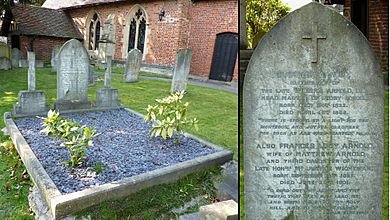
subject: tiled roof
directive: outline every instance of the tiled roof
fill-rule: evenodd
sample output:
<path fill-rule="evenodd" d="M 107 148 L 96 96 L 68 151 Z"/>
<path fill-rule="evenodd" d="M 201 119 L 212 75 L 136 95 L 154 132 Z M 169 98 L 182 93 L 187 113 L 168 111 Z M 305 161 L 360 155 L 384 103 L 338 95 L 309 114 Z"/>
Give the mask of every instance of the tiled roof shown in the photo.
<path fill-rule="evenodd" d="M 21 34 L 28 35 L 51 36 L 55 37 L 72 38 L 82 39 L 80 34 L 73 25 L 71 20 L 66 13 L 61 10 L 56 10 L 35 6 L 27 5 L 17 4 L 13 7 L 12 12 L 15 19 L 19 30 Z"/>
<path fill-rule="evenodd" d="M 127 0 L 46 0 L 42 6 L 42 7 L 54 9 L 67 8 L 72 8 L 92 5 L 96 5 L 100 4 L 118 2 L 123 2 Z"/>

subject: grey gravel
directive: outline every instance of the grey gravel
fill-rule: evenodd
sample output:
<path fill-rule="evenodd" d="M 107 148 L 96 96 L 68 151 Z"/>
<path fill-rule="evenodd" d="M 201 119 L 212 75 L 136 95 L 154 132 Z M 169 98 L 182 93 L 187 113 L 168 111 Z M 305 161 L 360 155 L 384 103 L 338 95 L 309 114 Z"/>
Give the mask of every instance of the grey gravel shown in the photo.
<path fill-rule="evenodd" d="M 106 111 L 65 114 L 61 116 L 71 119 L 89 127 L 94 127 L 100 135 L 94 138 L 94 146 L 88 148 L 86 155 L 87 159 L 83 166 L 72 171 L 64 164 L 64 160 L 70 160 L 69 154 L 66 148 L 61 146 L 62 140 L 50 137 L 43 132 L 42 119 L 35 117 L 28 117 L 19 119 L 15 121 L 19 129 L 48 174 L 62 193 L 70 193 L 91 187 L 115 181 L 185 161 L 216 152 L 216 150 L 204 145 L 193 139 L 187 137 L 181 136 L 181 140 L 180 145 L 175 144 L 172 139 L 163 140 L 161 137 L 149 139 L 151 123 L 145 123 L 142 118 L 123 109 Z M 96 162 L 103 163 L 103 172 L 98 174 L 93 167 Z"/>

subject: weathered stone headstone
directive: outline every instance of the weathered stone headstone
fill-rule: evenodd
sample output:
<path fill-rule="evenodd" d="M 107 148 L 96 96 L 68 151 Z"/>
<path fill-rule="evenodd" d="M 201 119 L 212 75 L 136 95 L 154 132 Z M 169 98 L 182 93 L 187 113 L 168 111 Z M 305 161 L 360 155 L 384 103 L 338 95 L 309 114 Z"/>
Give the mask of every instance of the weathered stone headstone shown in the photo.
<path fill-rule="evenodd" d="M 3 70 L 8 70 L 12 68 L 11 65 L 11 61 L 6 57 L 0 57 L 0 69 Z"/>
<path fill-rule="evenodd" d="M 135 82 L 138 80 L 138 76 L 140 69 L 142 58 L 142 53 L 140 50 L 136 49 L 133 49 L 129 51 L 126 62 L 125 69 L 125 82 Z"/>
<path fill-rule="evenodd" d="M 19 67 L 22 68 L 27 68 L 28 66 L 28 61 L 25 59 L 20 59 L 19 62 Z"/>
<path fill-rule="evenodd" d="M 103 27 L 102 34 L 101 38 L 99 42 L 99 58 L 104 60 L 106 56 L 110 56 L 114 57 L 115 53 L 115 34 L 116 30 L 115 25 L 115 14 L 110 14 L 105 21 Z"/>
<path fill-rule="evenodd" d="M 246 6 L 247 0 L 241 0 L 239 1 L 240 5 L 239 11 L 240 21 L 239 29 L 240 33 L 240 36 L 239 41 L 240 39 L 239 46 L 240 44 L 240 49 L 247 49 L 248 45 L 247 31 L 246 16 Z"/>
<path fill-rule="evenodd" d="M 19 61 L 21 58 L 21 51 L 17 48 L 13 48 L 12 51 L 12 57 L 11 64 L 12 62 L 12 67 L 19 67 Z"/>
<path fill-rule="evenodd" d="M 12 51 L 11 49 L 6 43 L 0 42 L 0 57 L 5 57 L 9 59 L 10 61 L 11 59 L 11 55 Z"/>
<path fill-rule="evenodd" d="M 35 67 L 35 53 L 33 52 L 28 51 L 27 54 L 29 66 L 28 71 L 28 90 L 31 91 L 35 91 L 36 85 L 36 81 L 35 74 L 36 76 Z"/>
<path fill-rule="evenodd" d="M 44 67 L 44 61 L 42 60 L 36 60 L 35 63 L 35 67 L 42 68 Z"/>
<path fill-rule="evenodd" d="M 190 68 L 191 59 L 192 57 L 192 53 L 190 49 L 186 48 L 182 49 L 178 49 L 176 55 L 176 61 L 174 73 L 172 81 L 171 90 L 172 93 L 179 91 L 185 91 L 187 85 Z"/>
<path fill-rule="evenodd" d="M 88 100 L 88 86 L 89 64 L 89 57 L 87 52 L 84 46 L 79 41 L 75 39 L 71 39 L 62 46 L 58 55 L 57 72 L 57 100 L 55 103 L 55 109 L 63 110 L 72 109 L 87 109 L 91 107 L 90 103 Z"/>
<path fill-rule="evenodd" d="M 14 109 L 13 114 L 16 115 L 26 115 L 43 114 L 49 110 L 49 106 L 46 102 L 44 92 L 42 91 L 36 90 L 36 85 L 35 62 L 35 56 L 34 52 L 27 52 L 28 60 L 29 64 L 28 75 L 28 91 L 20 91 L 18 95 L 18 102 L 14 105 Z"/>
<path fill-rule="evenodd" d="M 6 43 L 0 42 L 0 69 L 4 70 L 8 70 L 11 69 L 11 53 L 12 53 L 11 49 Z"/>
<path fill-rule="evenodd" d="M 8 42 L 8 38 L 3 36 L 0 36 L 0 42 L 3 43 L 7 44 Z"/>
<path fill-rule="evenodd" d="M 53 47 L 51 57 L 51 70 L 52 72 L 56 72 L 57 70 L 57 64 L 58 58 L 58 54 L 61 48 L 61 46 L 59 45 L 57 45 Z"/>
<path fill-rule="evenodd" d="M 245 211 L 246 219 L 381 219 L 382 203 L 383 147 L 383 82 L 380 67 L 368 42 L 360 31 L 349 21 L 332 9 L 315 2 L 313 2 L 286 16 L 266 34 L 252 56 L 245 78 L 244 89 L 244 123 Z"/>
<path fill-rule="evenodd" d="M 93 86 L 95 82 L 94 71 L 94 66 L 90 64 L 89 67 L 88 82 L 91 87 L 92 84 Z"/>
<path fill-rule="evenodd" d="M 107 56 L 106 59 L 107 68 L 105 72 L 104 85 L 105 88 L 111 88 L 111 81 L 112 65 L 112 56 Z"/>
<path fill-rule="evenodd" d="M 105 73 L 104 86 L 104 88 L 98 89 L 96 92 L 96 106 L 102 108 L 115 108 L 120 107 L 120 103 L 118 97 L 118 90 L 116 89 L 111 88 L 111 75 L 112 57 L 107 55 L 106 59 L 107 69 Z"/>

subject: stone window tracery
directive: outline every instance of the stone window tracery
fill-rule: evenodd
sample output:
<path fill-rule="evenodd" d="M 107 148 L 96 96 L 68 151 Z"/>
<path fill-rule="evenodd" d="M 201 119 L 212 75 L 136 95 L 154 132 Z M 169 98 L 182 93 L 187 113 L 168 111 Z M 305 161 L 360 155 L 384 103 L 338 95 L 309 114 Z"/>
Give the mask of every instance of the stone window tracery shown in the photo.
<path fill-rule="evenodd" d="M 135 48 L 139 49 L 143 54 L 144 51 L 145 42 L 146 24 L 146 16 L 144 11 L 140 8 L 138 8 L 130 19 L 129 37 L 128 46 L 128 51 Z"/>
<path fill-rule="evenodd" d="M 101 27 L 98 15 L 95 12 L 91 20 L 90 18 L 89 25 L 89 33 L 88 38 L 89 36 L 88 43 L 88 49 L 91 50 L 97 50 L 99 47 L 100 31 Z"/>

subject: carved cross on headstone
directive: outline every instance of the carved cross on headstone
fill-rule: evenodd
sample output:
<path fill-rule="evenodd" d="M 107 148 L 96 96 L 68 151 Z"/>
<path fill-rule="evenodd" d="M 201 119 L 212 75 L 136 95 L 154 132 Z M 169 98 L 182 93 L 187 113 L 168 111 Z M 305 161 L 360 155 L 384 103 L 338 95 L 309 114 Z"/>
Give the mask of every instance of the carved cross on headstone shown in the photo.
<path fill-rule="evenodd" d="M 112 56 L 106 56 L 107 69 L 106 70 L 105 74 L 104 87 L 107 88 L 111 88 L 111 73 L 112 69 L 111 71 L 112 65 Z"/>
<path fill-rule="evenodd" d="M 320 34 L 318 32 L 318 25 L 317 23 L 313 23 L 312 28 L 312 30 L 310 34 L 306 35 L 303 36 L 302 39 L 307 39 L 311 40 L 312 46 L 312 51 L 311 62 L 313 63 L 317 63 L 318 61 L 318 40 L 321 39 L 325 40 L 326 39 L 326 35 Z"/>
<path fill-rule="evenodd" d="M 35 65 L 35 53 L 30 51 L 27 51 L 28 63 L 29 63 L 28 76 L 28 91 L 35 91 L 36 87 L 36 82 Z"/>

